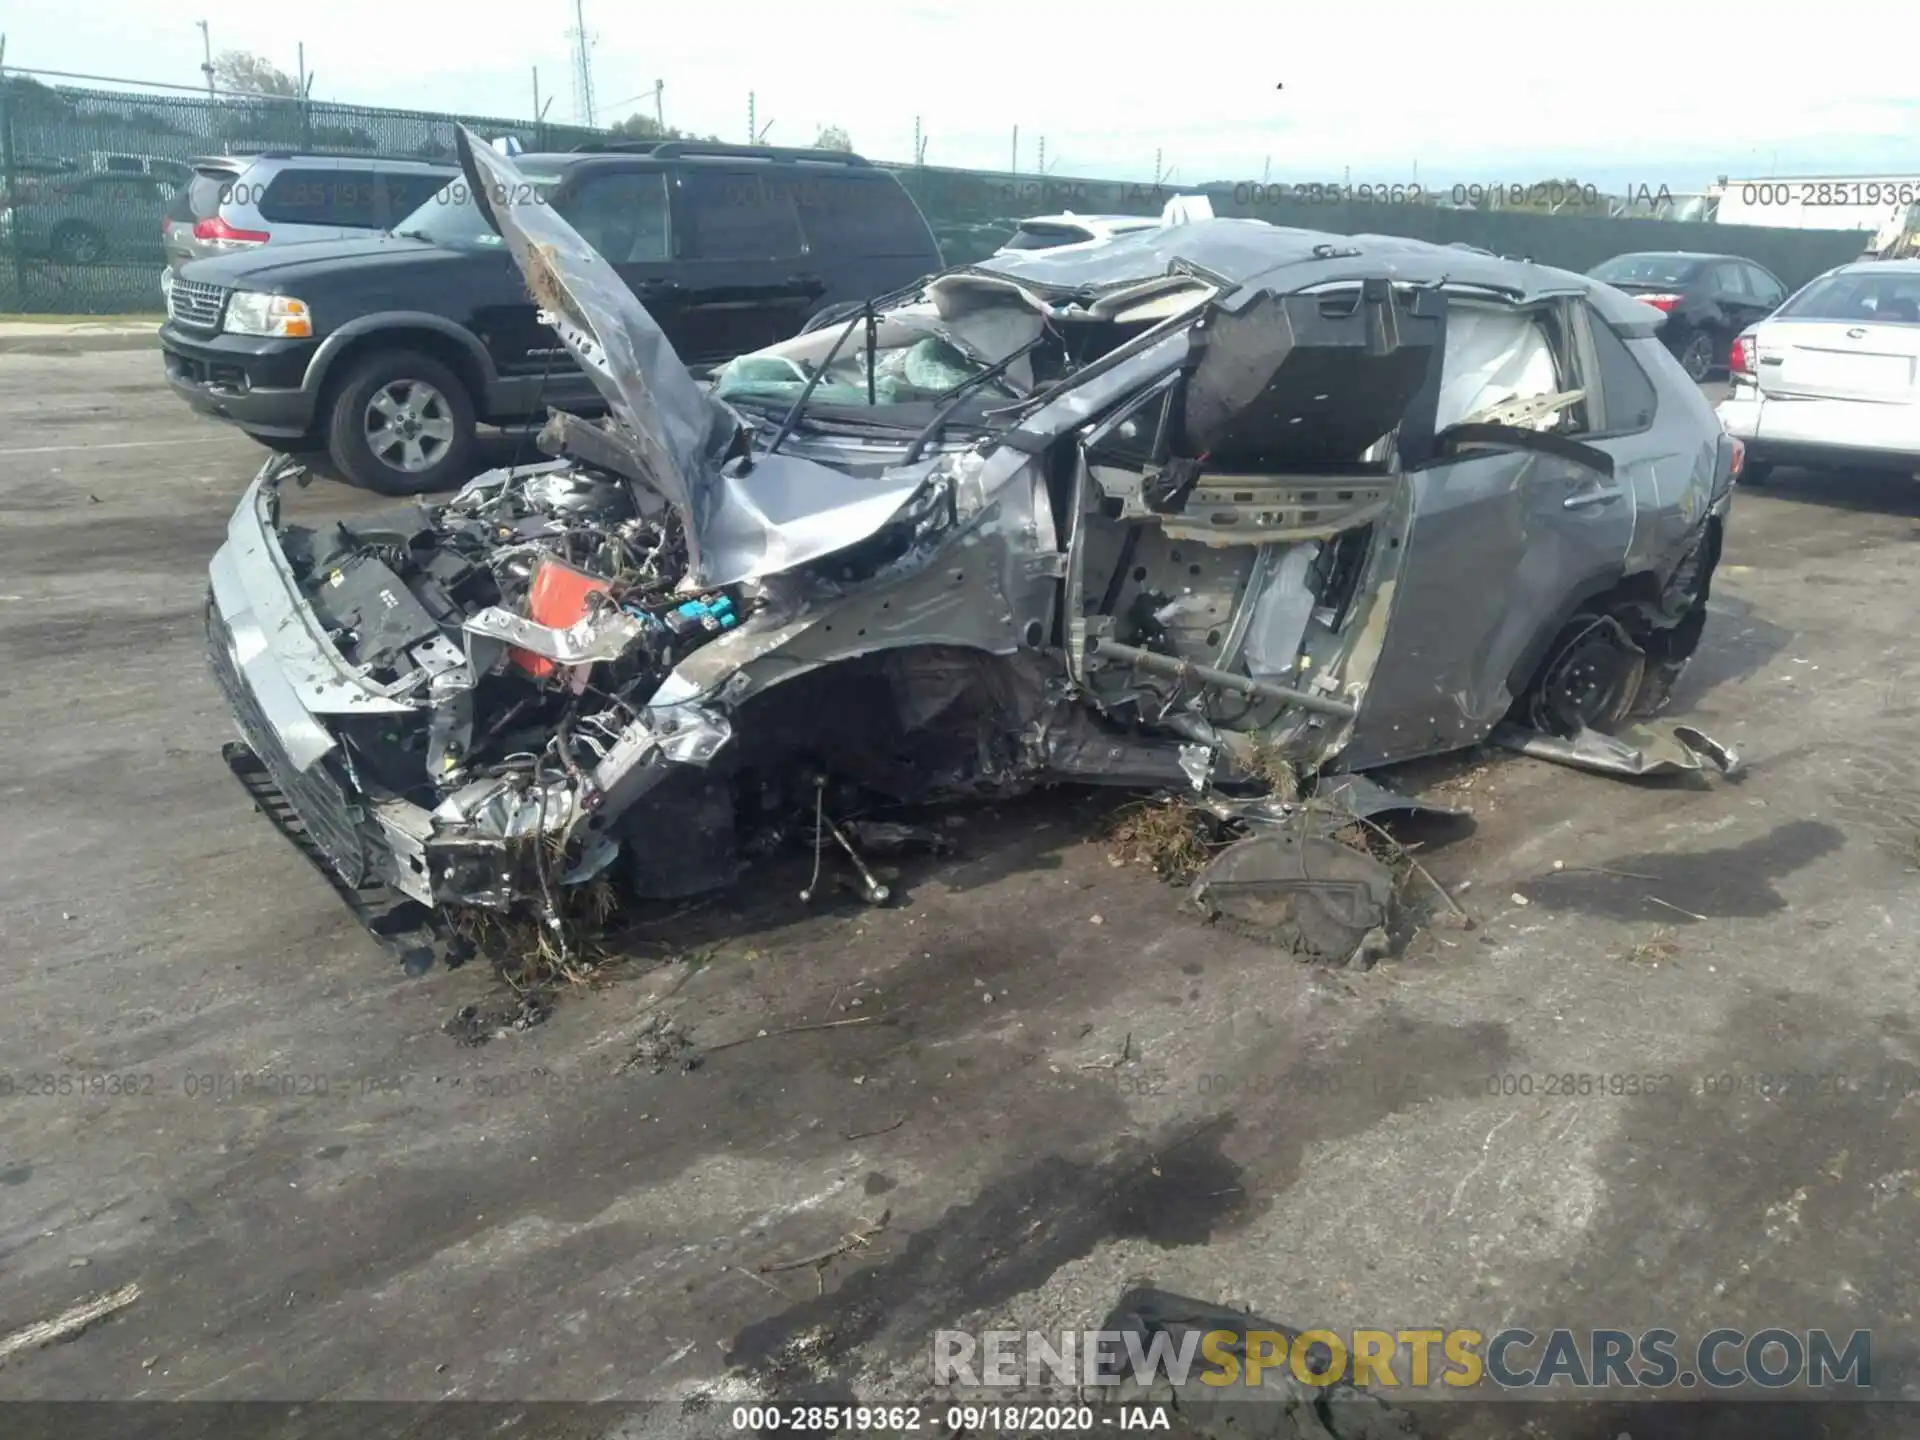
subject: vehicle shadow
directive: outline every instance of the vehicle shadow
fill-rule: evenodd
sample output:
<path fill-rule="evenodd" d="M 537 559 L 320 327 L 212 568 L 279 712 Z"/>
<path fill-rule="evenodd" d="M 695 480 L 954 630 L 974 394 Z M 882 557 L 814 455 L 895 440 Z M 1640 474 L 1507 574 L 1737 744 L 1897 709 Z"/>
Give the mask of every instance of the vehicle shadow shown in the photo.
<path fill-rule="evenodd" d="M 1847 511 L 1880 513 L 1920 520 L 1920 486 L 1913 473 L 1886 469 L 1853 468 L 1834 470 L 1783 468 L 1774 472 L 1764 490 L 1753 492 Z M 1920 539 L 1920 526 L 1905 538 Z"/>
<path fill-rule="evenodd" d="M 1719 686 L 1749 680 L 1786 649 L 1794 633 L 1761 617 L 1751 601 L 1716 595 L 1710 603 L 1707 626 L 1700 648 L 1674 686 L 1670 702 L 1661 719 L 1682 718 Z"/>

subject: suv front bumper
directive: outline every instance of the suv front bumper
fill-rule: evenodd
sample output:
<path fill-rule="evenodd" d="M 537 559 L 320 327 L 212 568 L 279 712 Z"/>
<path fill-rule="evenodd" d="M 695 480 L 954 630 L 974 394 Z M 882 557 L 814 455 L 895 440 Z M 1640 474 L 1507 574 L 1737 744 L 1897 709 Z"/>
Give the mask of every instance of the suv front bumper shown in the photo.
<path fill-rule="evenodd" d="M 159 331 L 168 383 L 176 395 L 197 412 L 233 423 L 249 433 L 266 438 L 299 439 L 314 433 L 319 396 L 304 383 L 319 342 L 311 339 L 196 334 L 168 320 Z"/>

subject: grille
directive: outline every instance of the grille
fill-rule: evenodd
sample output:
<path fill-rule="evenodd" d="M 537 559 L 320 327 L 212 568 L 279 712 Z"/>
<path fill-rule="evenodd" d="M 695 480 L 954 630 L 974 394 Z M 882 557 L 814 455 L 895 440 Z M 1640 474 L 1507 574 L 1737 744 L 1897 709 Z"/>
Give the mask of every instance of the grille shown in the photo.
<path fill-rule="evenodd" d="M 358 822 L 357 811 L 325 758 L 304 772 L 296 769 L 258 704 L 235 658 L 231 632 L 210 597 L 207 608 L 207 635 L 211 668 L 251 749 L 265 765 L 273 781 L 305 829 L 347 884 L 355 888 L 368 881 L 371 866 L 366 837 Z"/>
<path fill-rule="evenodd" d="M 176 277 L 167 292 L 166 300 L 169 317 L 177 324 L 210 331 L 218 328 L 228 291 L 226 287 Z"/>

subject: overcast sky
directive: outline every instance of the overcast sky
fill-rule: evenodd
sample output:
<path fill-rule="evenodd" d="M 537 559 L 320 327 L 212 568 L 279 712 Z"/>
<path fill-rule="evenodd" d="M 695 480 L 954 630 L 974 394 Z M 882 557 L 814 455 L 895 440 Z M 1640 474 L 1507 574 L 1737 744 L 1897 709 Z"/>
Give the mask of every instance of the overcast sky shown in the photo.
<path fill-rule="evenodd" d="M 926 130 L 928 163 L 1006 168 L 1019 125 L 1018 168 L 1033 171 L 1043 136 L 1051 174 L 1151 180 L 1158 150 L 1178 182 L 1272 178 L 1387 183 L 1519 182 L 1569 175 L 1599 183 L 1696 190 L 1717 175 L 1920 172 L 1920 85 L 1894 4 L 1828 0 L 1814 13 L 1679 0 L 1616 0 L 1601 7 L 1457 0 L 1445 5 L 1352 0 L 1336 5 L 1239 5 L 1203 0 L 1167 7 L 1070 0 L 973 0 L 973 4 L 744 0 L 691 6 L 583 0 L 601 123 L 652 106 L 652 83 L 662 78 L 668 123 L 731 140 L 745 140 L 749 91 L 771 143 L 808 144 L 823 124 L 844 126 L 859 151 L 878 160 L 910 159 L 916 114 Z M 317 99 L 518 117 L 531 114 L 534 66 L 553 119 L 574 119 L 570 42 L 574 0 L 524 0 L 492 7 L 441 0 L 65 0 L 11 8 L 6 24 L 8 65 L 199 84 L 204 17 L 215 49 L 253 50 L 291 73 L 303 41 Z"/>

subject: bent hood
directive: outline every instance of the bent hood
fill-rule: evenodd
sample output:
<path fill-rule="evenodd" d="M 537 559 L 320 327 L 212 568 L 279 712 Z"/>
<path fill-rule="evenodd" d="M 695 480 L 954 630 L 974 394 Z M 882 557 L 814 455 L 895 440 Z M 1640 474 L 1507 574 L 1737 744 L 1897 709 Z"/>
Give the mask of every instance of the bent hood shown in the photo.
<path fill-rule="evenodd" d="M 460 163 L 477 205 L 508 246 L 536 303 L 548 311 L 557 334 L 609 404 L 624 473 L 668 501 L 683 521 L 690 564 L 685 590 L 715 589 L 806 563 L 858 543 L 882 528 L 921 485 L 918 477 L 864 482 L 832 468 L 786 453 L 763 458 L 744 473 L 727 462 L 742 447 L 743 421 L 690 374 L 666 335 L 611 265 L 522 176 L 515 162 L 464 126 L 456 135 Z"/>
<path fill-rule="evenodd" d="M 645 473 L 639 477 L 683 514 L 690 548 L 697 545 L 699 500 L 734 441 L 739 423 L 694 381 L 668 339 L 613 268 L 523 178 L 514 162 L 462 125 L 457 134 L 458 158 L 477 205 L 509 248 L 535 301 L 551 314 L 563 342 L 600 391 L 636 448 Z"/>

